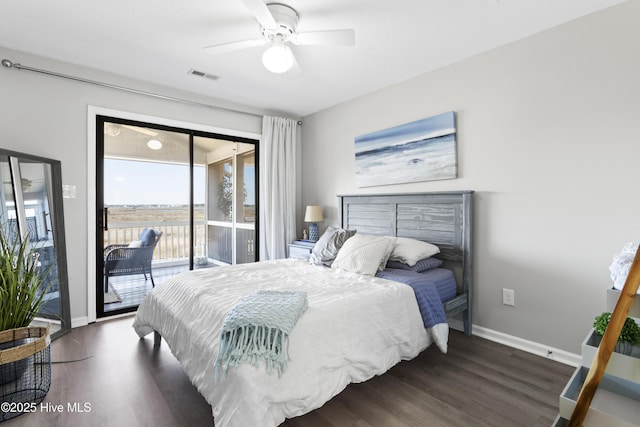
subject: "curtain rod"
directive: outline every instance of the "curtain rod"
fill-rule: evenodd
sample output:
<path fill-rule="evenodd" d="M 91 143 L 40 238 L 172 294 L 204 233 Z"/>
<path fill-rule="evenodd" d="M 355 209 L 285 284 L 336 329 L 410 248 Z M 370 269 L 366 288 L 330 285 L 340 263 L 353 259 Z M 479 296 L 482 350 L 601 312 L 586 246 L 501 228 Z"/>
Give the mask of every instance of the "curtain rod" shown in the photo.
<path fill-rule="evenodd" d="M 13 68 L 19 70 L 24 70 L 47 75 L 66 79 L 99 86 L 118 90 L 147 96 L 167 100 L 198 106 L 237 113 L 259 117 L 264 117 L 260 114 L 245 111 L 203 103 L 175 97 L 158 94 L 107 83 L 55 72 L 43 69 L 35 68 L 15 63 L 8 59 L 2 59 L 1 64 L 6 68 Z M 302 124 L 299 120 L 298 125 Z"/>

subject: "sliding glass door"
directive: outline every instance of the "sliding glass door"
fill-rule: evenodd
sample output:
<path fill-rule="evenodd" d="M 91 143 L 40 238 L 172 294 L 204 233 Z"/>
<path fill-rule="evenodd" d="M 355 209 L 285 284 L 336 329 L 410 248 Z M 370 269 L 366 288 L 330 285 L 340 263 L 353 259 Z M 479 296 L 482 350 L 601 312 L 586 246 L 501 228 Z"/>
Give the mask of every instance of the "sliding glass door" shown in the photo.
<path fill-rule="evenodd" d="M 208 251 L 218 263 L 233 264 L 252 262 L 256 260 L 256 169 L 255 148 L 254 144 L 236 143 L 218 152 L 218 158 L 214 156 L 208 166 L 209 197 L 207 226 L 208 230 Z"/>
<path fill-rule="evenodd" d="M 251 146 L 247 144 L 238 144 L 238 153 L 235 158 L 236 188 L 236 205 L 234 206 L 235 218 L 234 228 L 235 242 L 235 263 L 242 263 L 253 262 L 256 258 L 256 250 L 257 246 L 255 225 L 256 221 L 256 164 L 255 152 Z"/>
<path fill-rule="evenodd" d="M 257 176 L 255 169 L 256 141 L 237 141 L 225 136 L 98 116 L 97 190 L 97 272 L 97 315 L 101 317 L 135 310 L 149 291 L 182 271 L 197 268 L 212 268 L 218 265 L 256 261 L 258 256 L 255 250 L 255 224 Z M 249 183 L 236 172 L 238 165 L 249 164 Z M 238 236 L 236 231 L 240 226 L 250 230 L 249 235 Z M 238 225 L 238 212 L 243 212 L 243 224 Z M 242 254 L 238 255 L 237 245 L 243 248 Z M 244 188 L 238 191 L 238 183 Z"/>

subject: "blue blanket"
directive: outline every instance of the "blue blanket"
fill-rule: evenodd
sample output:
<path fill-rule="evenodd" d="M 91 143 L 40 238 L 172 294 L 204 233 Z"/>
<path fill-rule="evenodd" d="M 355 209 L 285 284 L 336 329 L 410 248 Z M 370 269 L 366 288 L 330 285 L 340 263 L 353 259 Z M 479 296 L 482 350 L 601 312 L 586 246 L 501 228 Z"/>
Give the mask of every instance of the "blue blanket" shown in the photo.
<path fill-rule="evenodd" d="M 378 272 L 375 276 L 382 278 L 406 284 L 413 288 L 425 328 L 429 329 L 435 325 L 448 322 L 446 316 L 440 296 L 434 283 L 426 275 L 408 270 L 388 268 Z"/>
<path fill-rule="evenodd" d="M 280 375 L 285 369 L 289 359 L 288 350 L 288 343 L 289 335 L 299 318 L 308 306 L 307 293 L 298 291 L 257 291 L 242 299 L 239 303 L 232 308 L 224 320 L 220 337 L 220 349 L 215 362 L 216 378 L 218 378 L 222 369 L 222 380 L 226 375 L 226 371 L 230 368 L 244 362 L 257 366 L 260 361 L 264 361 L 268 374 L 277 371 Z"/>

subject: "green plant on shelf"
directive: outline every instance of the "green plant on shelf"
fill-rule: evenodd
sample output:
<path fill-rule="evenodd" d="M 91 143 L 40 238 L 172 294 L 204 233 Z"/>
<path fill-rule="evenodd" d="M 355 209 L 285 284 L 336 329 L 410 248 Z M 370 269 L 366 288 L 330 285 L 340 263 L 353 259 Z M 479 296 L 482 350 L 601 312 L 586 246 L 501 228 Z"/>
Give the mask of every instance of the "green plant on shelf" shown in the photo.
<path fill-rule="evenodd" d="M 631 317 L 627 317 L 623 326 L 619 337 L 618 338 L 618 342 L 624 343 L 628 343 L 635 346 L 640 344 L 640 327 Z M 597 335 L 603 336 L 608 325 L 611 319 L 612 313 L 610 312 L 605 312 L 595 317 L 593 326 Z"/>

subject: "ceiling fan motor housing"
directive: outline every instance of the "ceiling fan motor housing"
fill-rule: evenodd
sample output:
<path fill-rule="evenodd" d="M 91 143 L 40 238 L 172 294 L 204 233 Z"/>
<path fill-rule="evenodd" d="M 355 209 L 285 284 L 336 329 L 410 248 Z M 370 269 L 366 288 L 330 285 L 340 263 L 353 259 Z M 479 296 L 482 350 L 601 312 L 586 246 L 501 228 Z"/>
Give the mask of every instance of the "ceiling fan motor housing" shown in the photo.
<path fill-rule="evenodd" d="M 284 4 L 278 3 L 267 4 L 267 7 L 271 13 L 277 25 L 275 28 L 262 28 L 262 33 L 267 39 L 271 41 L 275 40 L 284 42 L 288 41 L 295 32 L 298 22 L 299 17 L 297 12 L 292 8 Z"/>

